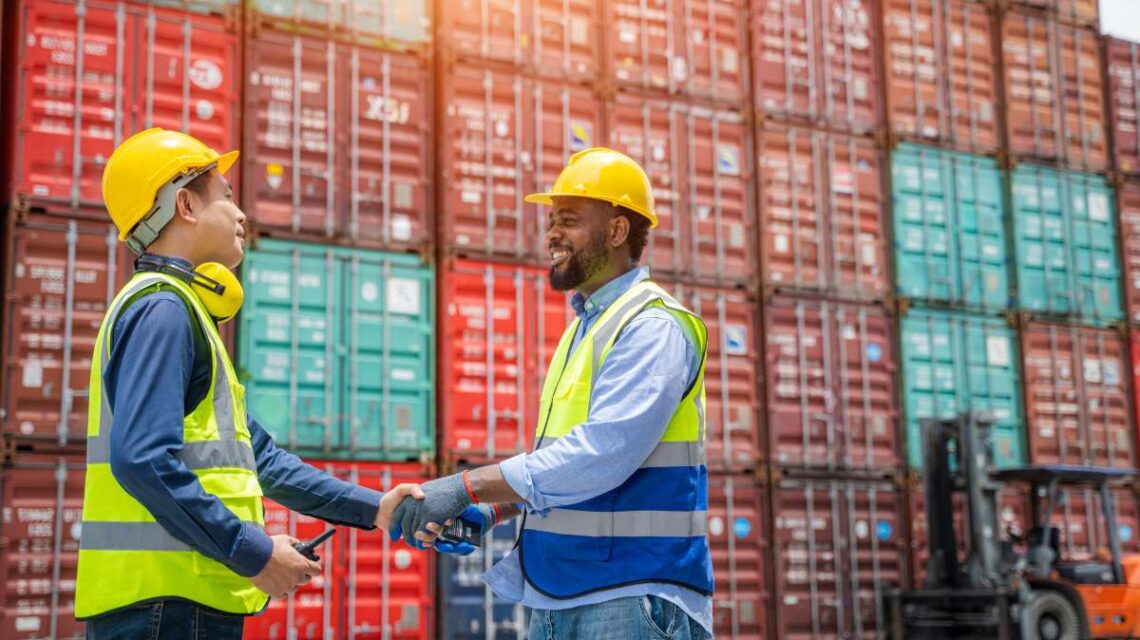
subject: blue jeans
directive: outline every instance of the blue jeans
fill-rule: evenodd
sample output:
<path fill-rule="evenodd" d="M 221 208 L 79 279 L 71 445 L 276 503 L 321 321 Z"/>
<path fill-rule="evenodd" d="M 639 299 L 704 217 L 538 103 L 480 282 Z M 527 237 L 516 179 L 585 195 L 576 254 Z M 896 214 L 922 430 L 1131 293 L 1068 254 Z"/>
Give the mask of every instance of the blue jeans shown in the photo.
<path fill-rule="evenodd" d="M 245 617 L 224 614 L 200 605 L 181 600 L 162 600 L 133 606 L 87 620 L 86 627 L 86 640 L 241 640 Z"/>
<path fill-rule="evenodd" d="M 532 610 L 528 638 L 532 640 L 705 640 L 710 637 L 702 627 L 677 606 L 669 601 L 653 596 L 621 598 L 593 605 L 588 605 L 562 610 Z"/>

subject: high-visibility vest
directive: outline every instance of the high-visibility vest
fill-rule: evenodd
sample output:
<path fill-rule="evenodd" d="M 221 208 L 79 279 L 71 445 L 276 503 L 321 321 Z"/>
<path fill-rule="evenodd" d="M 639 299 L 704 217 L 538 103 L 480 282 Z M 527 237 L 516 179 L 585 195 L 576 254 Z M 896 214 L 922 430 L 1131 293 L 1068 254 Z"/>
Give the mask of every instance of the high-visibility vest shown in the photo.
<path fill-rule="evenodd" d="M 209 391 L 195 409 L 184 418 L 183 446 L 176 456 L 196 475 L 204 491 L 215 496 L 240 519 L 264 528 L 262 494 L 246 419 L 244 393 L 213 320 L 188 285 L 169 275 L 148 272 L 137 274 L 115 298 L 100 328 L 92 360 L 87 435 L 87 462 L 75 603 L 75 617 L 84 619 L 152 599 L 181 598 L 232 614 L 254 614 L 264 609 L 270 599 L 247 579 L 170 535 L 144 506 L 128 494 L 115 478 L 110 466 L 110 433 L 116 426 L 103 386 L 104 368 L 109 360 L 114 324 L 126 302 L 138 295 L 149 295 L 151 290 L 173 291 L 184 301 L 206 335 L 213 363 Z M 154 397 L 155 402 L 170 401 Z"/>
<path fill-rule="evenodd" d="M 589 500 L 572 505 L 551 509 L 546 517 L 527 516 L 519 545 L 524 575 L 531 586 L 548 597 L 567 599 L 606 589 L 647 582 L 679 584 L 702 594 L 712 594 L 713 576 L 707 539 L 708 486 L 705 447 L 704 379 L 707 332 L 701 320 L 653 282 L 641 281 L 617 299 L 601 316 L 568 358 L 569 348 L 580 322 L 575 321 L 565 332 L 551 362 L 541 397 L 537 436 L 541 447 L 548 446 L 587 420 L 594 379 L 624 326 L 647 306 L 660 306 L 669 311 L 698 342 L 701 369 L 676 409 L 656 448 L 623 485 Z"/>

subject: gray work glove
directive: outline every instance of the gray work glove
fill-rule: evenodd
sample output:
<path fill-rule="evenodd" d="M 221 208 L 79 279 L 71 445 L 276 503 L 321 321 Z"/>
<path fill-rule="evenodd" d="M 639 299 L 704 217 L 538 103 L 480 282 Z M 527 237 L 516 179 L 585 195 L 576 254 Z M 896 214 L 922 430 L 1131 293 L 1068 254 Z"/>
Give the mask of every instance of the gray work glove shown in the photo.
<path fill-rule="evenodd" d="M 460 473 L 426 482 L 419 487 L 426 497 L 421 501 L 407 496 L 393 512 L 391 520 L 392 524 L 390 532 L 391 540 L 396 541 L 402 536 L 409 545 L 418 546 L 414 536 L 416 532 L 424 530 L 428 523 L 441 524 L 460 515 L 472 503 Z"/>

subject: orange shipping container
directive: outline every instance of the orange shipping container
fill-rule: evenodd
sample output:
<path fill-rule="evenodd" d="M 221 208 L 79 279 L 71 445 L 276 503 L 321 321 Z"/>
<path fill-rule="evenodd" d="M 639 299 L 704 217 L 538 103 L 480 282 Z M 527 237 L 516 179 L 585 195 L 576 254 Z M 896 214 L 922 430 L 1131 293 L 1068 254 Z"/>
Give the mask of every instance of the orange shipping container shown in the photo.
<path fill-rule="evenodd" d="M 1062 24 L 1056 18 L 1037 13 L 1010 11 L 1002 17 L 1002 36 L 1005 71 L 1007 109 L 1005 114 L 1011 152 L 1016 156 L 1061 162 L 1069 169 L 1093 172 L 1105 171 L 1108 167 L 1106 116 L 1101 75 L 1099 36 L 1096 32 Z"/>
<path fill-rule="evenodd" d="M 988 154 L 997 150 L 999 145 L 996 90 L 998 82 L 993 49 L 993 24 L 991 14 L 984 4 L 971 0 L 883 0 L 885 47 L 887 66 L 887 109 L 892 131 L 905 139 L 954 147 L 971 153 Z"/>
<path fill-rule="evenodd" d="M 1117 170 L 1123 173 L 1140 176 L 1140 43 L 1130 42 L 1114 38 L 1106 38 L 1106 49 L 1110 102 L 1113 120 L 1113 140 L 1115 148 L 1115 161 Z"/>
<path fill-rule="evenodd" d="M 1056 16 L 1062 21 L 1088 27 L 1099 28 L 1098 18 L 1099 14 L 1098 0 L 1012 0 L 1012 4 L 1045 10 Z"/>
<path fill-rule="evenodd" d="M 1125 181 L 1117 191 L 1123 249 L 1122 267 L 1125 284 L 1128 317 L 1131 323 L 1140 323 L 1140 181 Z"/>

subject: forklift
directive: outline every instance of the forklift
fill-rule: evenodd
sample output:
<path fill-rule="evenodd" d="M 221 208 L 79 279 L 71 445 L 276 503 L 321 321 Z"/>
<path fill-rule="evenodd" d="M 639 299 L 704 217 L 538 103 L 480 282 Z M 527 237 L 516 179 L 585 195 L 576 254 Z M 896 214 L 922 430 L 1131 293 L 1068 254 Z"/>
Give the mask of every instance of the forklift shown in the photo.
<path fill-rule="evenodd" d="M 968 413 L 949 420 L 923 419 L 925 476 L 924 483 L 930 553 L 924 585 L 916 590 L 892 589 L 883 595 L 889 640 L 933 640 L 969 638 L 1008 640 L 1065 640 L 1127 638 L 1140 639 L 1140 555 L 1122 556 L 1110 488 L 1131 483 L 1136 470 L 1058 465 L 996 469 L 990 435 L 994 420 L 985 414 Z M 1072 489 L 1098 491 L 1108 534 L 1108 549 L 1092 559 L 1077 561 L 1061 556 L 1060 531 L 1053 523 L 1054 514 Z M 1032 526 L 1024 536 L 1015 531 L 999 532 L 998 497 L 1004 486 L 1029 486 Z M 963 506 L 966 525 L 961 547 L 953 525 L 955 500 Z"/>

